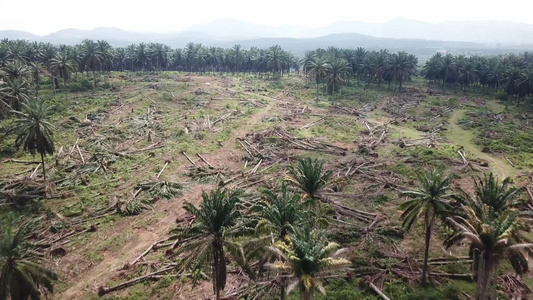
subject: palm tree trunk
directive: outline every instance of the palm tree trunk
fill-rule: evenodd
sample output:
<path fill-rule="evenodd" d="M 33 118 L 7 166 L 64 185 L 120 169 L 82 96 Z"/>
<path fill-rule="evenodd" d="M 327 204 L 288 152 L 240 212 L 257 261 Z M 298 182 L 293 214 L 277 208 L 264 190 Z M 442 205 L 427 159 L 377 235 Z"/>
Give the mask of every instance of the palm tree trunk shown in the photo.
<path fill-rule="evenodd" d="M 422 278 L 421 277 L 422 284 L 425 284 L 427 281 L 428 258 L 429 254 L 429 250 L 431 235 L 432 228 L 433 224 L 433 220 L 429 220 L 431 221 L 425 221 L 429 223 L 426 225 L 425 242 L 424 261 L 423 265 Z"/>
<path fill-rule="evenodd" d="M 46 185 L 47 181 L 46 178 L 46 174 L 44 158 L 44 154 L 45 153 L 41 152 L 41 162 L 43 170 L 43 174 L 45 190 L 46 190 Z"/>
<path fill-rule="evenodd" d="M 495 265 L 490 253 L 489 252 L 487 256 L 484 252 L 480 256 L 480 264 L 478 274 L 478 283 L 476 294 L 476 300 L 485 300 L 489 299 L 489 291 L 491 287 L 492 279 L 492 273 L 494 265 Z"/>
<path fill-rule="evenodd" d="M 93 88 L 96 88 L 96 80 L 95 75 L 95 71 L 93 68 L 92 72 L 93 76 Z"/>

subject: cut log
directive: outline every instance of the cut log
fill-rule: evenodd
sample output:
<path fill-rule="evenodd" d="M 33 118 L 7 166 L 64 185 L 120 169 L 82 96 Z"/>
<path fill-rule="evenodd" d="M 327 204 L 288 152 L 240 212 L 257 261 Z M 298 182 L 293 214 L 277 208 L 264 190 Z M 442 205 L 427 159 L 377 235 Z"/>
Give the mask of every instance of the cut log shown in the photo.
<path fill-rule="evenodd" d="M 376 286 L 372 283 L 370 281 L 369 286 L 370 288 L 384 300 L 390 300 L 390 298 L 389 298 Z"/>
<path fill-rule="evenodd" d="M 128 266 L 129 267 L 133 266 L 134 265 L 139 261 L 145 257 L 149 252 L 153 250 L 155 244 L 152 244 L 151 246 L 146 249 L 143 253 L 131 262 Z"/>
<path fill-rule="evenodd" d="M 299 130 L 301 130 L 314 126 L 323 122 L 326 118 L 327 117 L 324 117 L 320 119 L 307 124 L 299 128 Z"/>
<path fill-rule="evenodd" d="M 31 161 L 21 160 L 13 159 L 9 159 L 2 162 L 3 163 L 13 163 L 30 164 L 39 164 L 42 162 L 38 161 Z"/>
<path fill-rule="evenodd" d="M 245 145 L 239 140 L 237 140 L 240 144 L 252 158 L 255 157 Z"/>
<path fill-rule="evenodd" d="M 197 155 L 203 162 L 207 164 L 209 168 L 214 169 L 214 166 L 212 165 L 204 158 L 198 153 L 197 154 Z"/>
<path fill-rule="evenodd" d="M 85 164 L 85 160 L 82 154 L 78 144 L 76 144 L 76 148 L 79 155 L 82 161 L 82 164 L 86 165 Z"/>
<path fill-rule="evenodd" d="M 198 168 L 200 168 L 200 166 L 199 166 L 187 155 L 185 151 L 181 151 L 181 152 L 188 160 L 192 165 Z"/>
<path fill-rule="evenodd" d="M 504 156 L 504 158 L 508 161 L 506 162 L 510 162 L 508 163 L 513 167 L 515 167 L 515 165 L 510 161 L 508 157 Z"/>
<path fill-rule="evenodd" d="M 138 277 L 120 284 L 108 288 L 101 286 L 99 287 L 98 291 L 98 295 L 101 297 L 107 294 L 130 286 L 142 281 L 154 278 L 158 278 L 154 276 L 156 275 L 167 272 L 175 268 L 174 267 L 173 265 L 172 267 L 168 267 L 151 273 L 144 276 Z"/>
<path fill-rule="evenodd" d="M 462 152 L 459 150 L 457 151 L 459 155 L 460 155 L 463 160 L 464 165 L 467 165 L 468 164 L 468 160 L 467 162 L 464 151 Z"/>
<path fill-rule="evenodd" d="M 31 174 L 29 177 L 29 178 L 33 178 L 33 177 L 39 168 L 40 168 L 41 164 L 40 162 L 39 164 Z"/>
<path fill-rule="evenodd" d="M 161 170 L 156 177 L 157 178 L 159 178 L 164 170 L 168 165 L 170 162 L 168 159 L 165 163 L 165 164 Z"/>

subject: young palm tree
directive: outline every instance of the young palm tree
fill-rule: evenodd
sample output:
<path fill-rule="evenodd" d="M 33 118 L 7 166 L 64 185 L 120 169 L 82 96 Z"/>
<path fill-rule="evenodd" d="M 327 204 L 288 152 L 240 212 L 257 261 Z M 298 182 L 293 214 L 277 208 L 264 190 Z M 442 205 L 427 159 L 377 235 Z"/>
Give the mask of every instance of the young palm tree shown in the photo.
<path fill-rule="evenodd" d="M 484 179 L 480 178 L 474 179 L 475 190 L 474 193 L 474 197 L 472 197 L 467 193 L 460 189 L 460 193 L 457 198 L 458 199 L 465 204 L 473 208 L 475 212 L 481 215 L 482 208 L 482 204 L 489 206 L 495 214 L 499 214 L 509 209 L 517 208 L 524 203 L 520 198 L 520 194 L 524 191 L 524 188 L 520 188 L 509 186 L 511 185 L 510 178 L 506 178 L 500 183 L 494 176 L 492 172 L 484 174 Z"/>
<path fill-rule="evenodd" d="M 34 99 L 22 104 L 23 112 L 13 111 L 18 118 L 15 121 L 15 126 L 9 131 L 17 134 L 15 142 L 15 146 L 19 148 L 23 146 L 23 150 L 34 155 L 38 152 L 41 156 L 41 160 L 43 171 L 44 183 L 46 187 L 46 172 L 44 160 L 45 155 L 54 153 L 53 128 L 55 127 L 46 119 L 50 116 L 52 107 L 37 99 Z"/>
<path fill-rule="evenodd" d="M 11 80 L 9 79 L 5 82 L 4 87 L 0 93 L 0 97 L 7 100 L 6 102 L 10 103 L 10 105 L 14 110 L 21 111 L 21 104 L 29 100 L 30 90 L 29 92 L 28 84 L 26 80 L 21 78 Z"/>
<path fill-rule="evenodd" d="M 266 264 L 267 268 L 281 273 L 281 277 L 289 280 L 286 293 L 288 294 L 297 288 L 299 288 L 302 300 L 310 300 L 316 288 L 323 294 L 327 294 L 320 278 L 328 273 L 336 269 L 343 268 L 350 264 L 348 260 L 338 257 L 342 250 L 336 250 L 340 247 L 338 244 L 326 241 L 325 236 L 319 232 L 313 232 L 308 225 L 302 230 L 296 230 L 291 236 L 291 242 L 289 245 L 282 242 L 275 243 L 275 247 L 270 247 L 271 251 L 278 256 L 279 260 L 273 263 Z M 282 299 L 285 294 L 284 289 L 284 285 L 282 285 Z"/>
<path fill-rule="evenodd" d="M 288 166 L 288 174 L 285 179 L 290 183 L 304 192 L 304 199 L 312 199 L 316 200 L 319 196 L 320 190 L 324 187 L 331 176 L 332 171 L 323 171 L 323 161 L 309 157 L 304 159 L 299 160 L 297 166 Z"/>
<path fill-rule="evenodd" d="M 444 175 L 433 168 L 432 172 L 424 171 L 417 174 L 420 182 L 420 188 L 414 191 L 404 191 L 403 194 L 411 198 L 399 207 L 404 210 L 401 216 L 403 220 L 403 226 L 409 230 L 419 219 L 420 217 L 424 217 L 425 239 L 425 245 L 423 271 L 421 279 L 422 283 L 426 283 L 427 279 L 427 264 L 429 253 L 429 249 L 432 230 L 438 217 L 446 217 L 451 210 L 450 201 L 452 194 L 448 192 L 454 175 Z"/>
<path fill-rule="evenodd" d="M 459 242 L 464 241 L 470 243 L 471 249 L 474 255 L 473 260 L 473 272 L 477 280 L 477 286 L 475 298 L 478 300 L 495 299 L 491 294 L 490 289 L 495 293 L 496 289 L 494 285 L 493 274 L 497 269 L 498 264 L 501 260 L 506 258 L 510 260 L 511 264 L 519 275 L 528 270 L 528 256 L 533 250 L 533 244 L 523 238 L 523 236 L 520 232 L 521 226 L 521 222 L 516 212 L 508 210 L 496 215 L 491 207 L 482 203 L 477 203 L 482 209 L 477 212 L 473 209 L 464 205 L 463 207 L 466 217 L 450 217 L 447 219 L 451 226 L 456 230 L 455 234 L 446 240 L 445 244 L 449 247 Z"/>
<path fill-rule="evenodd" d="M 30 221 L 23 224 L 15 231 L 14 224 L 14 218 L 10 218 L 8 224 L 4 229 L 4 233 L 0 241 L 0 265 L 1 269 L 0 278 L 0 300 L 12 299 L 13 300 L 25 300 L 30 298 L 33 300 L 41 299 L 41 295 L 40 288 L 43 287 L 50 292 L 53 292 L 52 280 L 57 280 L 56 274 L 52 271 L 42 266 L 39 262 L 40 258 L 37 251 L 33 245 L 27 242 L 32 230 L 34 223 Z"/>
<path fill-rule="evenodd" d="M 232 242 L 230 238 L 242 235 L 251 230 L 242 223 L 242 216 L 239 209 L 241 204 L 239 197 L 240 191 L 232 192 L 225 190 L 217 189 L 208 193 L 202 192 L 203 202 L 198 209 L 190 203 L 184 203 L 184 209 L 188 212 L 195 216 L 195 223 L 181 233 L 179 238 L 186 239 L 190 239 L 190 242 L 184 244 L 177 253 L 186 253 L 187 256 L 184 261 L 183 267 L 210 268 L 212 275 L 214 293 L 216 294 L 216 299 L 220 299 L 220 291 L 225 288 L 227 272 L 226 271 L 226 251 L 239 263 L 244 264 L 244 257 L 242 248 L 238 243 Z"/>
<path fill-rule="evenodd" d="M 286 183 L 282 183 L 281 188 L 281 192 L 277 194 L 270 190 L 266 190 L 262 193 L 265 200 L 258 203 L 252 207 L 252 211 L 256 211 L 261 219 L 256 228 L 257 231 L 267 232 L 273 234 L 278 240 L 285 240 L 288 234 L 294 232 L 294 228 L 305 223 L 305 202 L 302 202 L 299 195 L 295 194 L 289 192 Z"/>

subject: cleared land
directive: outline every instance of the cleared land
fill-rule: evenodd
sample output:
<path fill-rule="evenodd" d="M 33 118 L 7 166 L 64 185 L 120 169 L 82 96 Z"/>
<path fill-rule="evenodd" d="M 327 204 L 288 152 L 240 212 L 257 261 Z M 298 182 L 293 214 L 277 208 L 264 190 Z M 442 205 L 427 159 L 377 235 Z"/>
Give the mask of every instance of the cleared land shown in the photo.
<path fill-rule="evenodd" d="M 61 275 L 52 299 L 98 299 L 98 290 L 172 266 L 172 229 L 190 222 L 182 207 L 185 201 L 200 204 L 201 192 L 217 185 L 245 189 L 253 200 L 260 188 L 276 186 L 285 175 L 285 167 L 301 157 L 321 157 L 334 175 L 325 194 L 329 202 L 328 211 L 336 220 L 331 223 L 331 236 L 350 249 L 350 259 L 361 262 L 361 268 L 354 264 L 351 277 L 370 276 L 391 299 L 401 299 L 402 295 L 423 296 L 426 291 L 407 284 L 420 269 L 422 227 L 405 234 L 400 226 L 398 205 L 403 201 L 398 192 L 415 186 L 416 171 L 429 165 L 440 165 L 460 174 L 459 186 L 472 189 L 472 175 L 491 170 L 500 176 L 512 176 L 517 184 L 525 185 L 531 182 L 532 156 L 515 149 L 484 149 L 483 133 L 463 119 L 483 112 L 488 121 L 501 113 L 502 106 L 495 100 L 480 94 L 429 95 L 420 82 L 410 82 L 399 93 L 385 87 L 368 90 L 357 86 L 348 86 L 330 100 L 315 99 L 314 86 L 302 75 L 286 76 L 277 81 L 260 79 L 248 74 L 230 76 L 191 76 L 181 73 L 165 72 L 160 74 L 142 73 L 113 73 L 104 79 L 109 83 L 110 89 L 81 93 L 44 92 L 43 98 L 55 102 L 57 112 L 53 121 L 57 128 L 57 155 L 47 158 L 54 197 L 42 203 L 48 211 L 47 230 L 40 236 L 52 255 L 52 268 Z M 151 276 L 156 282 L 144 281 L 104 297 L 110 299 L 209 299 L 213 293 L 210 281 L 202 281 L 197 287 L 166 272 Z M 441 285 L 430 290 L 457 290 L 472 295 L 475 284 L 456 280 L 469 273 L 469 265 L 459 259 L 468 253 L 467 249 L 445 250 L 442 246 L 443 232 L 438 232 L 432 241 L 430 258 L 447 258 L 446 263 L 433 263 L 430 270 Z M 16 162 L 34 160 L 21 152 L 8 153 L 13 140 L 2 140 L 1 182 L 26 182 L 39 181 L 40 171 L 31 176 L 36 165 Z M 353 297 L 375 299 L 373 292 L 357 288 L 357 280 L 343 281 L 331 280 L 328 299 L 340 299 L 335 291 L 354 289 Z M 231 273 L 225 292 L 231 294 L 247 283 L 246 277 L 236 271 Z M 531 132 L 531 125 L 524 121 L 518 134 Z M 504 113 L 515 122 L 519 113 L 511 111 Z M 457 263 L 448 263 L 458 256 Z"/>

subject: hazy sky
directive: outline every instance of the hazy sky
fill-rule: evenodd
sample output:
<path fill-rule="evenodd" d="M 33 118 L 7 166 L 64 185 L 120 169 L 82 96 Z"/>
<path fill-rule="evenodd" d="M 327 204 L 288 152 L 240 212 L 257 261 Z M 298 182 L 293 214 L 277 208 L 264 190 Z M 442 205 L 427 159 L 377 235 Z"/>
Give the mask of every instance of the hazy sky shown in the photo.
<path fill-rule="evenodd" d="M 143 1 L 91 0 L 87 1 L 71 0 L 0 0 L 2 15 L 0 19 L 0 30 L 23 30 L 42 35 L 66 28 L 90 29 L 101 26 L 116 27 L 126 30 L 150 32 L 168 32 L 179 31 L 196 24 L 204 24 L 217 19 L 234 19 L 256 24 L 275 25 L 293 24 L 314 27 L 324 26 L 337 21 L 363 21 L 377 23 L 382 23 L 394 18 L 406 18 L 436 23 L 452 20 L 503 20 L 529 23 L 533 23 L 531 15 L 533 4 L 532 0 L 507 0 L 503 2 L 494 0 L 369 0 L 365 1 L 347 0 L 310 1 L 300 0 L 193 0 L 171 1 L 153 0 Z"/>

